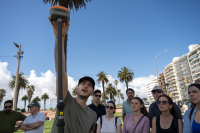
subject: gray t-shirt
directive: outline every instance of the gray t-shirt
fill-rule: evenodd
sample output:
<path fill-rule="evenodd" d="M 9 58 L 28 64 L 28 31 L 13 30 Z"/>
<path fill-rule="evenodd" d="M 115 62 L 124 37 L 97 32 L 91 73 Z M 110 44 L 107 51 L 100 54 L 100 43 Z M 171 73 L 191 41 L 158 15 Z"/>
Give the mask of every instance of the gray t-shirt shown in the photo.
<path fill-rule="evenodd" d="M 94 130 L 95 129 L 95 125 L 97 120 L 97 116 L 95 112 L 87 106 L 86 108 L 82 107 L 76 100 L 76 99 L 71 96 L 70 92 L 68 92 L 66 97 L 64 101 L 65 106 L 64 111 L 64 118 L 65 124 L 64 129 L 64 133 L 89 133 L 90 130 Z M 58 116 L 56 111 L 56 114 L 52 128 L 52 133 L 58 133 L 58 128 L 56 124 L 58 119 Z"/>

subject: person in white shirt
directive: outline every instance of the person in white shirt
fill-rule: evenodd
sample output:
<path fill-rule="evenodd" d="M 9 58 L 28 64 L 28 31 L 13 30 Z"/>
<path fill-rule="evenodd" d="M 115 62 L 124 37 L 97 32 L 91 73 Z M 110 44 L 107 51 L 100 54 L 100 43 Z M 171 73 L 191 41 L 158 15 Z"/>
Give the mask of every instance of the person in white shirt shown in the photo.
<path fill-rule="evenodd" d="M 97 121 L 97 132 L 95 133 L 121 133 L 121 128 L 122 124 L 120 119 L 119 118 L 114 116 L 114 114 L 116 110 L 116 106 L 114 102 L 113 101 L 109 101 L 109 103 L 108 101 L 105 107 L 106 109 L 106 115 L 104 115 L 100 117 L 99 118 Z"/>
<path fill-rule="evenodd" d="M 187 106 L 185 101 L 184 104 L 182 107 L 184 111 L 184 113 L 189 109 L 188 104 Z"/>
<path fill-rule="evenodd" d="M 40 113 L 39 109 L 40 107 L 39 103 L 38 103 L 34 102 L 36 103 L 32 103 L 27 107 L 30 108 L 31 115 L 30 115 L 27 117 L 26 118 L 20 128 L 20 129 L 25 131 L 25 133 L 43 133 L 43 131 L 45 120 L 45 115 L 44 113 Z"/>

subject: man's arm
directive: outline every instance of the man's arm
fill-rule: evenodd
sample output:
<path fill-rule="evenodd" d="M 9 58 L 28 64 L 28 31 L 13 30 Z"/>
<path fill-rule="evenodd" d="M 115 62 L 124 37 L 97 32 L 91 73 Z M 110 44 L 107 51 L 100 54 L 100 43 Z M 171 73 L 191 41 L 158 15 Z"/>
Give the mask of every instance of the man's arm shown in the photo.
<path fill-rule="evenodd" d="M 64 51 L 65 47 L 64 46 L 65 35 L 67 34 L 69 27 L 69 21 L 65 22 L 67 23 L 62 23 L 62 71 L 63 87 L 63 101 L 67 95 L 68 89 L 68 83 L 66 71 L 65 65 L 66 63 L 66 57 Z M 58 77 L 58 51 L 57 53 L 58 47 L 58 35 L 57 30 L 58 24 L 55 22 L 50 20 L 50 16 L 49 19 L 49 20 L 52 25 L 54 31 L 55 39 L 56 37 L 55 42 L 56 40 L 55 45 L 55 62 L 56 72 L 57 76 Z M 59 78 L 57 78 L 56 79 L 56 92 L 58 98 L 58 79 Z"/>
<path fill-rule="evenodd" d="M 123 113 L 123 117 L 122 115 L 123 118 L 123 122 L 126 115 L 126 113 Z"/>
<path fill-rule="evenodd" d="M 152 129 L 152 120 L 154 116 L 156 116 L 154 111 L 153 108 L 153 104 L 151 104 L 149 108 L 148 118 L 149 118 L 150 122 L 150 126 Z"/>
<path fill-rule="evenodd" d="M 32 128 L 28 127 L 27 127 L 25 123 L 22 123 L 21 128 L 20 126 L 20 130 L 26 131 L 33 130 Z"/>
<path fill-rule="evenodd" d="M 89 133 L 94 133 L 94 130 L 90 130 Z"/>
<path fill-rule="evenodd" d="M 126 115 L 124 104 L 123 102 L 122 107 L 122 112 L 123 114 L 122 119 L 124 122 L 124 119 Z"/>
<path fill-rule="evenodd" d="M 27 127 L 29 127 L 33 129 L 35 129 L 39 127 L 43 124 L 43 121 L 38 121 L 38 122 L 30 124 L 27 124 Z"/>
<path fill-rule="evenodd" d="M 22 122 L 16 127 L 15 128 L 15 132 L 19 129 L 20 129 L 21 126 L 23 122 Z"/>

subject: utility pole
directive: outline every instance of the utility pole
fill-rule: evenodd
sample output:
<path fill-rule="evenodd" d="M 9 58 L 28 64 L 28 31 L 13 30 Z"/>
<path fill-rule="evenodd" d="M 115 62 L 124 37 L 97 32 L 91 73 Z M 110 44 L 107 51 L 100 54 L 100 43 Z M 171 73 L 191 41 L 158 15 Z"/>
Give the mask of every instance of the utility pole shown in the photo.
<path fill-rule="evenodd" d="M 19 73 L 20 59 L 22 58 L 21 54 L 22 54 L 25 52 L 21 51 L 21 45 L 19 45 L 15 43 L 13 44 L 19 49 L 17 53 L 18 62 L 17 63 L 16 77 L 15 82 L 14 98 L 13 101 L 13 110 L 16 111 L 17 107 L 17 103 L 18 89 L 18 83 Z"/>

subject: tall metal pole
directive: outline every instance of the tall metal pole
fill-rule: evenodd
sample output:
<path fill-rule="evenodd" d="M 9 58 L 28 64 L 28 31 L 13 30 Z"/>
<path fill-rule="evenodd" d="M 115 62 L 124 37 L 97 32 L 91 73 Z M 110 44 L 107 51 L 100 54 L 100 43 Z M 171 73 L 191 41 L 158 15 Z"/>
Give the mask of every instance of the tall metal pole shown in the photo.
<path fill-rule="evenodd" d="M 17 53 L 18 62 L 17 63 L 17 68 L 16 72 L 15 85 L 14 95 L 13 104 L 13 109 L 15 112 L 17 107 L 17 103 L 18 89 L 18 85 L 19 71 L 20 61 L 21 55 L 20 57 L 21 53 L 21 45 L 19 45 L 19 49 Z"/>

